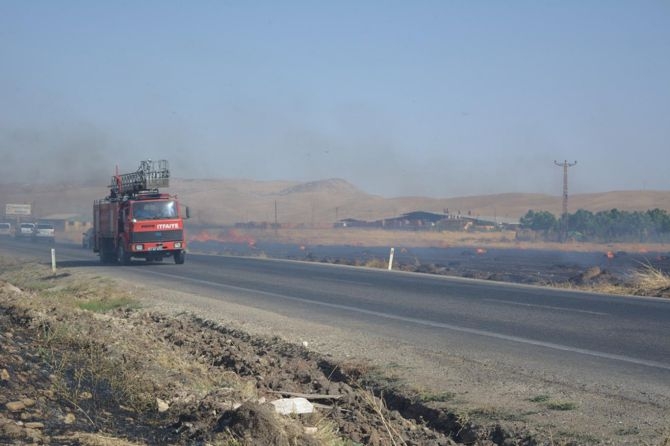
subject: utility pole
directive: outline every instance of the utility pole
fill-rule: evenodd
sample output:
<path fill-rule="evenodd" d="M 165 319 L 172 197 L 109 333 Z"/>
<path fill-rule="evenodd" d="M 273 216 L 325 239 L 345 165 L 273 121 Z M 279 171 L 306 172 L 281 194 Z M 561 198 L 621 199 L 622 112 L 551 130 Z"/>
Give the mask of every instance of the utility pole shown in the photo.
<path fill-rule="evenodd" d="M 278 232 L 279 227 L 278 222 L 278 215 L 277 206 L 277 202 L 275 199 L 274 204 L 274 222 L 275 234 L 279 233 Z"/>
<path fill-rule="evenodd" d="M 276 228 L 278 225 L 278 213 L 277 202 L 275 199 L 274 204 L 274 222 Z"/>
<path fill-rule="evenodd" d="M 562 206 L 561 229 L 561 241 L 565 241 L 567 239 L 568 227 L 568 168 L 576 165 L 578 161 L 574 161 L 574 163 L 568 163 L 566 159 L 562 164 L 554 160 L 555 165 L 563 167 L 563 199 Z"/>

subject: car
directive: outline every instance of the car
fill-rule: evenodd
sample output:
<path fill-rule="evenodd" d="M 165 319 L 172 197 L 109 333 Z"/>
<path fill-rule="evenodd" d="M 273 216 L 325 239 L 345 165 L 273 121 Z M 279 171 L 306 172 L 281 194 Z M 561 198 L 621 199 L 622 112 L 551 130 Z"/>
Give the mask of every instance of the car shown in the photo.
<path fill-rule="evenodd" d="M 11 223 L 2 222 L 1 224 L 0 222 L 0 236 L 11 236 L 12 230 L 12 228 Z"/>
<path fill-rule="evenodd" d="M 43 241 L 51 243 L 55 242 L 55 229 L 53 225 L 49 223 L 38 223 L 34 228 L 32 235 L 32 241 Z"/>
<path fill-rule="evenodd" d="M 25 223 L 20 223 L 16 230 L 15 237 L 18 239 L 26 239 L 31 238 L 34 232 L 35 228 L 35 224 L 33 223 L 23 222 Z"/>

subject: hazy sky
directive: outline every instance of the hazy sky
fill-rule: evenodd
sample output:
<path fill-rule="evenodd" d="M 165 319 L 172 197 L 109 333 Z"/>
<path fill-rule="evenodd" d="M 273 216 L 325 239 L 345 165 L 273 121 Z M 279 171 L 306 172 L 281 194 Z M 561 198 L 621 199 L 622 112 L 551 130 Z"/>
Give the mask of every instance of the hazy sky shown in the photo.
<path fill-rule="evenodd" d="M 562 171 L 553 161 L 579 161 L 570 171 L 570 193 L 633 189 L 670 189 L 670 1 L 446 1 L 74 1 L 0 0 L 0 182 L 45 180 L 84 181 L 105 186 L 117 163 L 122 170 L 134 170 L 142 158 L 169 159 L 173 175 L 184 178 L 230 178 L 308 180 L 342 177 L 367 192 L 386 196 L 419 195 L 442 197 L 509 192 L 561 193 Z"/>

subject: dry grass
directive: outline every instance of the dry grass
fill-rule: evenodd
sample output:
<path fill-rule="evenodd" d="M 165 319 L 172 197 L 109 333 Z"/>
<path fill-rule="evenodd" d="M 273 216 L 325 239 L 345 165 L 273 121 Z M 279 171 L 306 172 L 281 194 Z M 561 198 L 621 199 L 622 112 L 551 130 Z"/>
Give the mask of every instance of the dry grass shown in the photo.
<path fill-rule="evenodd" d="M 644 264 L 641 268 L 633 272 L 632 277 L 632 282 L 640 291 L 644 292 L 670 289 L 670 276 L 659 269 L 649 264 Z"/>
<path fill-rule="evenodd" d="M 383 395 L 378 398 L 370 391 L 362 393 L 365 401 L 376 414 L 380 422 L 388 436 L 389 444 L 393 446 L 406 445 L 407 443 L 402 438 L 400 434 L 388 423 L 384 414 L 388 412 L 384 402 Z"/>
<path fill-rule="evenodd" d="M 385 269 L 389 268 L 388 267 L 388 261 L 381 259 L 377 258 L 373 258 L 365 262 L 363 266 L 370 268 Z"/>
<path fill-rule="evenodd" d="M 146 443 L 140 443 L 132 442 L 122 439 L 111 437 L 97 433 L 89 433 L 79 432 L 73 435 L 63 436 L 56 436 L 52 438 L 60 444 L 77 444 L 83 446 L 144 446 Z"/>
<path fill-rule="evenodd" d="M 655 267 L 649 264 L 643 264 L 640 268 L 629 273 L 627 280 L 621 282 L 597 281 L 581 284 L 577 284 L 570 282 L 554 283 L 550 286 L 566 289 L 586 291 L 605 294 L 620 295 L 626 295 L 658 297 L 670 297 L 670 275 Z"/>
<path fill-rule="evenodd" d="M 32 311 L 34 323 L 41 327 L 39 339 L 42 359 L 53 375 L 53 392 L 94 425 L 97 411 L 113 402 L 135 412 L 145 412 L 155 409 L 155 397 L 152 383 L 148 380 L 150 369 L 167 370 L 177 379 L 187 382 L 190 388 L 205 393 L 223 385 L 238 385 L 246 392 L 245 386 L 239 382 L 237 375 L 214 378 L 210 373 L 208 365 L 179 354 L 166 343 L 156 339 L 148 339 L 141 325 L 134 325 L 133 321 L 104 314 L 120 308 L 138 308 L 139 304 L 125 288 L 116 286 L 112 281 L 83 275 L 71 276 L 65 272 L 53 277 L 48 268 L 35 264 L 26 264 L 2 258 L 0 279 L 12 284 L 25 297 L 28 292 L 31 299 L 21 299 L 17 304 Z M 49 308 L 49 314 L 77 314 L 76 317 L 50 317 L 45 314 L 45 308 Z M 151 360 L 146 362 L 148 351 Z"/>
<path fill-rule="evenodd" d="M 351 228 L 341 229 L 281 229 L 276 231 L 272 230 L 245 230 L 245 234 L 257 241 L 289 243 L 303 245 L 341 245 L 375 247 L 379 246 L 388 247 L 400 247 L 404 246 L 419 247 L 446 247 L 467 245 L 508 246 L 514 246 L 515 233 L 511 231 L 489 232 L 472 232 L 404 231 L 394 230 Z"/>
<path fill-rule="evenodd" d="M 312 436 L 320 445 L 327 446 L 353 446 L 351 441 L 343 439 L 339 435 L 337 426 L 335 423 L 318 413 L 314 413 L 312 423 L 316 429 L 316 433 Z"/>

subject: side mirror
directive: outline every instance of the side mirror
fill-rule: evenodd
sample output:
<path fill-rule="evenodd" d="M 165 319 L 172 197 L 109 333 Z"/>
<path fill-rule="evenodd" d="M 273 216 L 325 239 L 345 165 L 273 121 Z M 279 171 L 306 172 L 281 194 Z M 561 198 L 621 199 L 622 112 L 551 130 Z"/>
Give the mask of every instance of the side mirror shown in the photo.
<path fill-rule="evenodd" d="M 190 219 L 190 209 L 187 205 L 185 208 L 185 213 L 186 217 L 184 218 L 189 219 Z"/>

